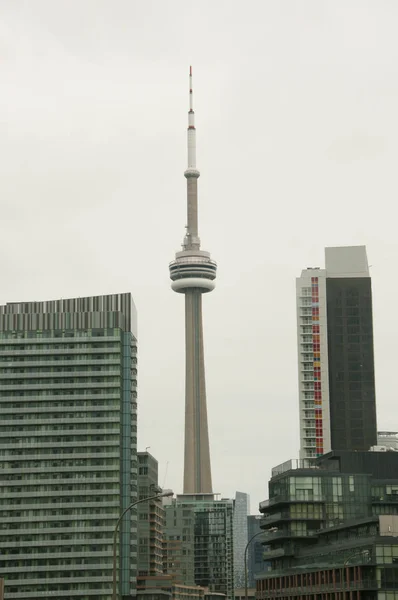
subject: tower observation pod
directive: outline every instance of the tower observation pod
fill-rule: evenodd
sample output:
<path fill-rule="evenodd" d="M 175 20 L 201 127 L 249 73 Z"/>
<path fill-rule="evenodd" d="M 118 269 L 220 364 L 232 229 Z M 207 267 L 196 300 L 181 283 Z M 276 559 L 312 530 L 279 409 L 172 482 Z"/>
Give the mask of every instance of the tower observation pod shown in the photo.
<path fill-rule="evenodd" d="M 184 460 L 184 494 L 212 494 L 212 486 L 207 413 L 204 360 L 202 314 L 202 294 L 214 290 L 217 267 L 216 262 L 210 259 L 210 253 L 200 249 L 200 239 L 198 233 L 198 179 L 200 174 L 196 167 L 196 139 L 195 116 L 193 108 L 192 75 L 192 68 L 190 68 L 189 83 L 188 144 L 188 165 L 184 174 L 187 181 L 187 225 L 181 251 L 177 252 L 175 259 L 169 266 L 172 290 L 185 295 L 185 322 L 186 368 L 185 425 Z"/>

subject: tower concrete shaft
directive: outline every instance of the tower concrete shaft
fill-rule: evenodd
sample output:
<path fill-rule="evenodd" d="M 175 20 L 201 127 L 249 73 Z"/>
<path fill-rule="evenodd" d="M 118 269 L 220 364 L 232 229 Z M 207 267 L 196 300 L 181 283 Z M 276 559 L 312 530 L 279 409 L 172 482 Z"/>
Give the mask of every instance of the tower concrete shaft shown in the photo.
<path fill-rule="evenodd" d="M 185 413 L 185 440 L 184 463 L 184 484 L 183 488 L 184 494 L 197 493 L 212 493 L 212 483 L 209 442 L 207 412 L 204 357 L 202 315 L 202 293 L 198 290 L 193 289 L 185 292 L 185 326 L 186 348 L 186 390 Z"/>
<path fill-rule="evenodd" d="M 185 322 L 186 368 L 185 427 L 184 476 L 183 494 L 212 494 L 212 486 L 205 381 L 202 314 L 202 294 L 214 290 L 217 266 L 208 253 L 200 249 L 200 239 L 198 233 L 198 179 L 200 174 L 196 167 L 196 133 L 193 106 L 192 83 L 192 69 L 190 69 L 190 109 L 188 115 L 188 167 L 184 174 L 187 180 L 187 220 L 186 233 L 182 246 L 182 251 L 176 253 L 176 258 L 170 265 L 170 275 L 173 291 L 185 294 Z"/>

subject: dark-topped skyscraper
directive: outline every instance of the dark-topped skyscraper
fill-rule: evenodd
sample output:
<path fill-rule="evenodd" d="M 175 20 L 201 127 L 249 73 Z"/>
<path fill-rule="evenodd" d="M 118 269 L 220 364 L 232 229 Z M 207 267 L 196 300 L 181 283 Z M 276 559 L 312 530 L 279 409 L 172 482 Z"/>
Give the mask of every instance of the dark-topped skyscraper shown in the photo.
<path fill-rule="evenodd" d="M 184 174 L 187 180 L 187 217 L 186 234 L 184 238 L 181 251 L 176 253 L 176 258 L 170 265 L 170 276 L 173 290 L 185 295 L 186 376 L 185 425 L 184 480 L 183 490 L 184 494 L 212 494 L 212 486 L 207 413 L 202 318 L 202 294 L 214 290 L 217 265 L 210 257 L 209 253 L 200 249 L 200 241 L 198 233 L 198 179 L 200 174 L 196 167 L 196 133 L 193 106 L 192 83 L 192 69 L 190 69 L 190 105 L 188 121 L 188 166 Z"/>
<path fill-rule="evenodd" d="M 325 269 L 310 267 L 302 271 L 301 277 L 297 279 L 297 304 L 298 338 L 301 458 L 317 457 L 332 450 L 365 451 L 377 444 L 377 438 L 371 281 L 365 246 L 333 247 L 325 249 Z"/>

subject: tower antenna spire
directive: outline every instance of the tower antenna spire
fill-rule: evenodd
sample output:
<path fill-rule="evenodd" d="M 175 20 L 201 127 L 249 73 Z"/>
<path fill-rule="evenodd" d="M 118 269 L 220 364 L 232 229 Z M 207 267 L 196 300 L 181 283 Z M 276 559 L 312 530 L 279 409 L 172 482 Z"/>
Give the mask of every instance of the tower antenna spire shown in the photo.
<path fill-rule="evenodd" d="M 200 173 L 196 168 L 196 138 L 195 115 L 193 107 L 193 95 L 192 72 L 192 66 L 190 66 L 189 83 L 189 101 L 188 124 L 188 166 L 184 176 L 188 177 L 190 176 L 199 177 Z"/>

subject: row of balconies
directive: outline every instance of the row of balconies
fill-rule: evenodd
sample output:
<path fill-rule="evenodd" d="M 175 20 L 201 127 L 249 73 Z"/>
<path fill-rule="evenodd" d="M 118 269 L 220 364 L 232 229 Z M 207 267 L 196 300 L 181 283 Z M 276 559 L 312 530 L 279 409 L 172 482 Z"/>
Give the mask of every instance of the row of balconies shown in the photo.
<path fill-rule="evenodd" d="M 118 380 L 111 382 L 86 382 L 82 381 L 75 383 L 64 383 L 60 382 L 54 383 L 31 383 L 3 385 L 1 387 L 2 391 L 9 390 L 21 390 L 34 389 L 32 390 L 41 389 L 75 389 L 79 387 L 83 389 L 94 388 L 119 388 L 121 383 L 119 378 L 114 378 Z M 133 379 L 132 384 L 135 386 L 137 382 Z"/>
<path fill-rule="evenodd" d="M 18 419 L 12 420 L 2 419 L 0 428 L 3 434 L 7 433 L 7 427 L 15 426 L 19 429 L 16 430 L 18 436 L 23 435 L 31 435 L 33 430 L 35 435 L 45 435 L 50 431 L 59 431 L 66 434 L 77 433 L 83 431 L 106 431 L 107 427 L 99 428 L 94 427 L 85 429 L 76 428 L 73 426 L 79 424 L 84 425 L 116 423 L 120 423 L 120 410 L 118 413 L 115 408 L 115 416 L 81 417 L 74 418 L 66 414 L 61 414 L 55 418 L 52 415 L 44 416 L 38 419 Z M 45 426 L 48 429 L 30 429 L 32 426 Z"/>
<path fill-rule="evenodd" d="M 4 444 L 0 444 L 0 449 L 6 449 L 10 451 L 9 456 L 23 456 L 18 451 L 20 446 L 21 452 L 25 452 L 27 448 L 32 449 L 54 448 L 54 441 L 47 442 L 42 440 L 35 441 L 23 440 L 19 441 L 15 439 L 9 443 Z M 97 448 L 96 452 L 101 453 L 105 446 L 115 446 L 119 447 L 119 436 L 114 435 L 111 439 L 103 440 L 102 439 L 100 448 L 97 441 L 93 440 L 74 441 L 72 440 L 67 442 L 63 441 L 59 444 L 57 449 L 59 450 L 67 448 L 78 448 L 84 446 Z M 52 456 L 58 456 L 62 452 L 53 452 Z M 30 458 L 34 459 L 35 458 L 31 455 L 23 458 L 24 460 Z"/>
<path fill-rule="evenodd" d="M 352 592 L 358 590 L 377 590 L 379 587 L 377 580 L 367 578 L 360 581 L 356 581 L 333 583 L 326 583 L 322 585 L 316 585 L 282 588 L 276 590 L 269 589 L 262 591 L 258 591 L 257 596 L 259 598 L 269 598 L 295 596 L 310 596 L 314 594 L 319 594 L 341 592 Z"/>
<path fill-rule="evenodd" d="M 104 391 L 94 392 L 85 393 L 83 389 L 79 390 L 80 394 L 70 393 L 59 393 L 57 389 L 55 392 L 50 391 L 44 394 L 34 395 L 28 392 L 25 394 L 17 395 L 9 394 L 6 399 L 2 400 L 2 408 L 8 404 L 23 402 L 27 403 L 27 406 L 21 409 L 15 406 L 15 410 L 21 410 L 32 411 L 35 407 L 35 403 L 39 403 L 46 402 L 51 403 L 51 407 L 44 407 L 44 410 L 57 408 L 57 402 L 66 402 L 60 406 L 62 411 L 67 406 L 74 407 L 76 402 L 85 402 L 92 401 L 87 405 L 101 406 L 100 403 L 105 401 L 109 398 L 120 398 L 119 386 L 115 386 L 115 392 L 108 390 Z M 137 394 L 135 391 L 131 393 Z"/>
<path fill-rule="evenodd" d="M 5 407 L 3 402 L 1 405 L 1 410 L 2 416 L 9 414 L 22 414 L 23 416 L 31 414 L 42 414 L 47 415 L 47 418 L 57 418 L 52 415 L 55 414 L 60 414 L 59 418 L 64 418 L 64 413 L 68 414 L 72 419 L 75 413 L 79 413 L 96 412 L 101 413 L 106 411 L 109 412 L 118 412 L 120 409 L 120 394 L 111 394 L 104 396 L 103 404 L 99 406 L 89 402 L 79 405 L 70 406 L 66 403 L 60 406 L 37 406 L 32 408 L 30 405 L 30 401 L 26 398 L 25 399 L 27 406 L 21 408 L 19 407 Z M 115 398 L 116 402 L 109 403 L 109 400 L 114 400 Z M 92 397 L 98 400 L 98 395 Z M 53 396 L 53 398 L 59 398 L 59 396 Z M 49 401 L 47 397 L 45 401 Z M 101 417 L 100 413 L 97 417 Z M 34 418 L 40 418 L 38 416 Z"/>
<path fill-rule="evenodd" d="M 5 373 L 0 371 L 0 380 L 5 380 L 4 386 L 8 385 L 7 380 L 11 380 L 14 382 L 10 385 L 22 385 L 38 383 L 42 385 L 44 379 L 51 379 L 50 383 L 56 385 L 66 383 L 70 380 L 77 385 L 81 381 L 76 378 L 82 378 L 88 382 L 101 383 L 111 377 L 113 377 L 112 381 L 117 381 L 118 378 L 122 376 L 122 367 L 113 368 L 112 364 L 110 369 L 90 369 L 77 371 L 61 369 L 58 371 L 34 371 L 26 373 Z M 137 368 L 132 368 L 131 373 L 133 378 L 137 373 Z M 24 380 L 32 380 L 30 381 L 22 381 Z"/>
<path fill-rule="evenodd" d="M 114 358 L 95 358 L 95 357 L 80 359 L 78 356 L 72 357 L 68 360 L 49 360 L 49 359 L 38 361 L 25 360 L 21 361 L 0 361 L 0 372 L 11 369 L 44 368 L 57 367 L 55 368 L 63 367 L 74 368 L 78 366 L 107 366 L 115 364 L 120 364 L 120 354 L 116 354 Z M 137 358 L 132 359 L 133 364 L 137 364 Z"/>
<path fill-rule="evenodd" d="M 9 338 L 4 338 L 0 339 L 0 347 L 6 345 L 25 345 L 49 343 L 53 344 L 72 343 L 96 343 L 106 341 L 116 341 L 120 342 L 120 336 L 101 336 L 95 335 L 91 336 L 85 335 L 71 335 L 63 337 L 59 336 L 45 337 L 40 337 L 36 336 L 31 338 L 27 337 Z"/>
<path fill-rule="evenodd" d="M 54 347 L 46 349 L 28 349 L 14 348 L 10 350 L 4 350 L 0 348 L 0 356 L 9 356 L 11 361 L 14 356 L 32 356 L 36 355 L 40 356 L 47 355 L 57 355 L 86 354 L 91 353 L 95 354 L 104 353 L 115 353 L 120 352 L 121 348 L 120 344 L 112 344 L 112 345 L 100 347 L 90 347 L 88 346 L 84 347 L 62 348 L 61 349 Z"/>

